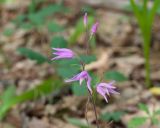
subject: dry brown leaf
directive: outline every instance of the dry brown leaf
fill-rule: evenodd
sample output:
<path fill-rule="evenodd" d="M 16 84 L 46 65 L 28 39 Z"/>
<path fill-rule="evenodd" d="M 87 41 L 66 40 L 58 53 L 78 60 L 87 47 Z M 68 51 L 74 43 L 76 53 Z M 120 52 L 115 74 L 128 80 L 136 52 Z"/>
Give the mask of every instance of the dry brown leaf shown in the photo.
<path fill-rule="evenodd" d="M 117 66 L 117 69 L 121 72 L 125 74 L 127 76 L 128 76 L 132 73 L 135 68 L 143 64 L 144 64 L 144 58 L 138 55 L 131 55 L 133 56 L 119 57 L 113 60 Z"/>
<path fill-rule="evenodd" d="M 97 61 L 91 63 L 86 65 L 85 69 L 88 70 L 99 70 L 97 69 L 102 70 L 104 71 L 104 69 L 108 69 L 109 66 L 108 61 L 109 63 L 109 59 L 112 53 L 112 50 L 104 50 L 104 48 L 100 54 L 100 56 Z"/>

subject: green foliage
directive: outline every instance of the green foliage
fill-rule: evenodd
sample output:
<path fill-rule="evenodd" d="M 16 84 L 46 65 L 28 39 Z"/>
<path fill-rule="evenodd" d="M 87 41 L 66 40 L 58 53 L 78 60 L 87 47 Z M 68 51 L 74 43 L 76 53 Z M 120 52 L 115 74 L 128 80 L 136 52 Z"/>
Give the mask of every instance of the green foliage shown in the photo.
<path fill-rule="evenodd" d="M 61 4 L 52 4 L 45 7 L 37 11 L 36 12 L 36 7 L 39 2 L 33 2 L 36 0 L 33 0 L 31 5 L 29 7 L 29 13 L 17 16 L 18 17 L 14 20 L 14 24 L 15 23 L 21 27 L 24 28 L 28 29 L 37 28 L 41 28 L 39 27 L 44 26 L 47 20 L 47 17 L 54 15 L 56 13 L 68 12 L 68 9 L 64 6 Z M 63 29 L 60 25 L 59 27 L 56 23 L 49 23 L 48 25 L 49 31 L 55 32 L 60 31 L 64 30 Z M 56 27 L 54 30 L 53 27 Z"/>
<path fill-rule="evenodd" d="M 150 86 L 151 83 L 150 78 L 150 62 L 149 64 L 150 57 L 149 59 L 150 51 L 151 35 L 153 21 L 157 10 L 160 4 L 160 0 L 155 0 L 153 3 L 153 7 L 152 5 L 151 10 L 148 6 L 148 0 L 143 0 L 143 1 L 142 5 L 137 4 L 135 1 L 136 0 L 130 0 L 131 5 L 133 10 L 136 17 L 141 30 L 143 39 L 143 49 L 145 60 L 145 67 L 146 77 L 146 81 L 145 81 L 147 86 Z"/>
<path fill-rule="evenodd" d="M 57 71 L 59 75 L 63 78 L 67 78 L 71 77 L 76 74 L 80 71 L 80 65 L 79 67 L 80 63 L 80 60 L 84 60 L 82 61 L 86 63 L 86 64 L 91 63 L 91 62 L 96 60 L 96 57 L 94 56 L 87 56 L 81 55 L 78 60 L 76 57 L 75 59 L 71 59 L 66 61 L 67 60 L 57 60 L 56 62 L 58 66 Z"/>
<path fill-rule="evenodd" d="M 76 82 L 72 83 L 71 88 L 74 95 L 79 96 L 87 96 L 88 93 L 86 85 L 86 82 L 83 81 L 81 86 L 79 83 L 80 82 Z M 95 88 L 96 85 L 99 80 L 99 79 L 94 73 L 90 73 L 90 76 L 95 79 L 92 79 L 91 84 L 92 88 Z"/>
<path fill-rule="evenodd" d="M 118 82 L 123 82 L 128 80 L 128 78 L 121 73 L 116 71 L 109 71 L 104 74 L 105 75 L 105 79 L 110 80 L 114 80 Z"/>
<path fill-rule="evenodd" d="M 34 25 L 28 22 L 21 24 L 21 28 L 25 29 L 26 30 L 30 30 L 34 28 Z"/>
<path fill-rule="evenodd" d="M 119 122 L 121 118 L 121 117 L 126 113 L 122 111 L 115 111 L 117 112 L 112 112 L 108 113 L 110 112 L 100 115 L 100 119 L 106 121 L 112 121 L 112 120 L 116 122 Z"/>
<path fill-rule="evenodd" d="M 79 83 L 80 82 L 74 82 L 71 87 L 73 94 L 77 96 L 87 96 L 88 93 L 86 92 L 88 92 L 86 87 L 86 83 L 83 81 L 81 86 Z"/>
<path fill-rule="evenodd" d="M 52 5 L 48 5 L 48 6 L 43 8 L 39 11 L 37 12 L 37 16 L 38 15 L 42 18 L 44 18 L 48 16 L 55 15 L 53 14 L 58 13 L 62 12 L 60 13 L 64 12 L 68 12 L 69 10 L 61 4 L 50 4 Z"/>
<path fill-rule="evenodd" d="M 148 114 L 149 114 L 149 110 L 147 105 L 141 103 L 139 104 L 138 105 L 139 109 L 147 113 Z"/>
<path fill-rule="evenodd" d="M 58 75 L 65 79 L 73 76 L 79 72 L 79 68 L 70 66 L 65 66 L 67 67 L 58 67 L 57 70 Z"/>
<path fill-rule="evenodd" d="M 80 57 L 82 61 L 86 64 L 88 64 L 94 61 L 96 61 L 96 57 L 93 55 L 81 55 Z"/>
<path fill-rule="evenodd" d="M 16 91 L 16 89 L 15 86 L 9 86 L 2 94 L 1 96 L 0 99 L 2 101 L 2 104 L 0 105 L 0 111 L 2 108 L 5 109 L 8 103 L 9 104 L 8 102 L 10 102 L 10 99 L 15 96 L 15 91 Z M 2 114 L 3 117 L 3 114 Z M 3 106 L 3 107 L 2 107 Z M 1 114 L 0 114 L 1 115 Z M 1 117 L 1 116 L 0 117 Z"/>
<path fill-rule="evenodd" d="M 150 120 L 151 124 L 151 126 L 156 125 L 159 123 L 158 118 L 158 117 L 160 114 L 160 110 L 155 110 L 152 112 L 150 112 L 148 106 L 144 104 L 140 103 L 141 104 L 138 104 L 139 109 L 145 112 L 146 114 L 146 116 L 136 117 L 132 118 L 128 123 L 128 127 L 131 128 L 135 128 L 139 127 L 144 124 L 147 120 Z"/>
<path fill-rule="evenodd" d="M 48 28 L 49 32 L 60 32 L 64 30 L 64 28 L 56 23 L 54 22 L 49 22 L 48 24 Z"/>
<path fill-rule="evenodd" d="M 49 79 L 44 81 L 43 82 L 34 88 L 21 94 L 16 96 L 15 93 L 15 88 L 11 87 L 10 87 L 3 93 L 1 97 L 2 99 L 2 103 L 0 107 L 0 120 L 4 118 L 4 117 L 8 111 L 10 109 L 15 105 L 29 100 L 33 100 L 41 96 L 45 96 L 45 95 L 49 94 L 54 91 L 60 87 L 61 87 L 61 82 L 62 81 Z"/>
<path fill-rule="evenodd" d="M 95 9 L 90 6 L 86 5 L 82 8 L 83 13 L 87 12 L 87 13 L 91 15 L 95 15 Z"/>
<path fill-rule="evenodd" d="M 15 0 L 0 0 L 0 3 L 9 4 L 11 4 L 15 2 Z"/>
<path fill-rule="evenodd" d="M 86 123 L 85 125 L 80 119 L 72 118 L 66 118 L 67 121 L 72 124 L 79 127 L 80 128 L 89 128 Z"/>
<path fill-rule="evenodd" d="M 86 88 L 86 83 L 87 82 L 83 81 L 81 86 L 79 83 L 80 82 L 75 82 L 71 84 L 71 88 L 74 95 L 79 96 L 87 96 L 88 95 L 87 86 Z M 90 76 L 95 79 L 92 79 L 91 84 L 92 87 L 95 88 L 93 87 L 97 85 L 96 84 L 99 79 L 97 76 L 92 73 L 90 73 Z"/>
<path fill-rule="evenodd" d="M 22 55 L 31 59 L 31 60 L 35 60 L 38 64 L 43 64 L 41 63 L 49 62 L 48 58 L 41 54 L 30 49 L 21 47 L 22 48 L 18 48 L 17 51 Z"/>
<path fill-rule="evenodd" d="M 63 38 L 65 37 L 60 36 L 56 36 L 52 38 L 50 46 L 52 47 L 50 48 L 66 48 L 67 46 L 67 41 Z"/>
<path fill-rule="evenodd" d="M 84 24 L 83 23 L 83 19 L 81 19 L 83 18 L 79 19 L 75 27 L 75 29 L 73 33 L 70 37 L 68 41 L 71 45 L 72 44 L 76 43 L 77 39 L 85 32 Z M 88 26 L 90 27 L 88 27 L 90 30 L 92 23 L 93 25 L 94 20 L 95 19 L 91 16 L 89 16 L 88 19 Z"/>
<path fill-rule="evenodd" d="M 155 115 L 160 115 L 160 109 L 155 111 L 154 112 Z"/>
<path fill-rule="evenodd" d="M 4 35 L 7 36 L 11 36 L 14 32 L 14 30 L 10 28 L 6 28 L 3 32 Z"/>
<path fill-rule="evenodd" d="M 76 59 L 64 60 L 58 60 L 56 61 L 58 68 L 57 66 L 57 71 L 58 75 L 64 79 L 70 78 L 79 73 L 81 69 L 80 64 L 80 60 L 81 60 L 87 64 L 92 62 L 96 60 L 96 57 L 94 56 L 89 56 L 81 55 L 79 59 L 75 58 Z M 87 91 L 86 86 L 84 81 L 81 86 L 80 86 L 78 82 L 74 82 L 72 83 L 71 84 L 71 88 L 74 95 L 81 96 L 87 95 Z M 92 82 L 91 85 L 93 86 L 95 85 L 98 78 L 95 75 L 94 78 L 91 82 Z M 91 74 L 92 77 L 95 74 Z"/>
<path fill-rule="evenodd" d="M 144 124 L 147 119 L 146 117 L 137 117 L 133 118 L 130 122 L 129 120 L 128 128 L 137 128 Z"/>

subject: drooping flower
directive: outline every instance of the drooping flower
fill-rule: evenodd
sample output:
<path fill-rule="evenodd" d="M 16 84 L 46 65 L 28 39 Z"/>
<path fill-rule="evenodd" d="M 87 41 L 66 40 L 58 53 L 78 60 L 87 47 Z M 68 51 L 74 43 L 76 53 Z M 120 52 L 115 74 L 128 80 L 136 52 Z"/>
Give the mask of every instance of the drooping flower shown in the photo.
<path fill-rule="evenodd" d="M 91 35 L 95 34 L 99 25 L 99 23 L 97 22 L 92 26 L 91 31 Z"/>
<path fill-rule="evenodd" d="M 53 58 L 51 60 L 65 59 L 69 59 L 74 58 L 74 52 L 72 50 L 65 48 L 51 48 L 56 51 L 52 53 L 57 56 Z"/>
<path fill-rule="evenodd" d="M 67 80 L 64 81 L 66 82 L 68 82 L 79 81 L 81 86 L 82 83 L 84 79 L 85 80 L 87 84 L 87 87 L 90 92 L 91 93 L 92 93 L 91 84 L 91 78 L 88 73 L 87 71 L 83 71 L 78 74 Z"/>
<path fill-rule="evenodd" d="M 88 22 L 88 18 L 87 13 L 85 13 L 83 19 L 84 26 L 86 27 Z"/>
<path fill-rule="evenodd" d="M 97 92 L 101 95 L 103 96 L 106 101 L 107 102 L 108 102 L 107 95 L 110 96 L 110 94 L 119 94 L 116 90 L 115 92 L 116 87 L 112 85 L 116 82 L 114 81 L 113 81 L 109 83 L 99 83 L 96 88 Z"/>

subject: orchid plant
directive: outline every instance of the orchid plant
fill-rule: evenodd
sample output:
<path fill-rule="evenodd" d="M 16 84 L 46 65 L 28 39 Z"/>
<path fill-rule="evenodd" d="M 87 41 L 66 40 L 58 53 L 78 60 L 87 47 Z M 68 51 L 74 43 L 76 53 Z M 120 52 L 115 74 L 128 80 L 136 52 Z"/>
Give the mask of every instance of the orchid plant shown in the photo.
<path fill-rule="evenodd" d="M 73 76 L 72 78 L 68 79 L 65 80 L 66 83 L 77 81 L 79 81 L 80 86 L 84 80 L 85 81 L 89 96 L 86 104 L 86 108 L 89 100 L 90 101 L 91 100 L 93 107 L 95 113 L 96 121 L 97 128 L 99 128 L 99 125 L 97 113 L 95 103 L 95 101 L 93 97 L 94 94 L 92 94 L 96 92 L 98 93 L 102 96 L 103 96 L 106 102 L 108 103 L 107 95 L 110 96 L 110 94 L 120 94 L 115 90 L 116 88 L 117 87 L 113 86 L 114 82 L 115 81 L 113 81 L 109 83 L 101 82 L 96 84 L 96 88 L 94 89 L 97 91 L 93 91 L 94 88 L 92 88 L 91 83 L 92 79 L 90 75 L 86 69 L 85 68 L 85 62 L 82 61 L 79 56 L 70 49 L 64 48 L 51 48 L 54 50 L 53 54 L 55 55 L 51 60 L 69 59 L 77 58 L 79 59 L 79 63 L 82 68 L 81 72 Z M 88 37 L 86 47 L 86 54 L 88 54 L 89 47 L 89 42 L 95 34 L 97 31 L 99 24 L 97 21 L 93 26 L 92 25 L 90 32 L 88 29 L 88 20 L 87 13 L 85 13 L 84 16 L 83 20 L 84 26 L 86 30 L 86 37 Z M 86 117 L 87 122 L 88 124 L 88 120 Z"/>

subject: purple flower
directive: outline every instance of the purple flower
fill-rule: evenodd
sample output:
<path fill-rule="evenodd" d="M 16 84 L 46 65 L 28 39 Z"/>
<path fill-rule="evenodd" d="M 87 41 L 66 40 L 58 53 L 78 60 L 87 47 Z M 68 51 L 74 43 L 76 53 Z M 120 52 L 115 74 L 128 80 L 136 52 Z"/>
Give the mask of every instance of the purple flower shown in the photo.
<path fill-rule="evenodd" d="M 91 31 L 91 35 L 95 34 L 99 25 L 99 23 L 97 22 L 92 26 Z"/>
<path fill-rule="evenodd" d="M 85 28 L 87 25 L 88 19 L 87 14 L 86 12 L 84 15 L 83 21 L 84 23 Z"/>
<path fill-rule="evenodd" d="M 72 50 L 65 48 L 51 48 L 56 51 L 52 54 L 56 55 L 57 56 L 51 59 L 52 60 L 65 59 L 70 59 L 74 57 L 74 52 Z"/>
<path fill-rule="evenodd" d="M 96 88 L 97 92 L 105 98 L 106 102 L 108 102 L 107 97 L 106 95 L 110 96 L 110 92 L 112 94 L 120 94 L 116 91 L 114 90 L 117 88 L 112 85 L 116 82 L 114 81 L 113 81 L 109 83 L 99 83 Z"/>
<path fill-rule="evenodd" d="M 79 81 L 81 86 L 82 83 L 84 79 L 85 80 L 87 84 L 87 87 L 90 92 L 91 93 L 92 93 L 91 84 L 91 78 L 88 73 L 87 71 L 82 71 L 82 72 L 78 74 L 67 80 L 64 81 L 66 82 L 68 82 Z"/>

